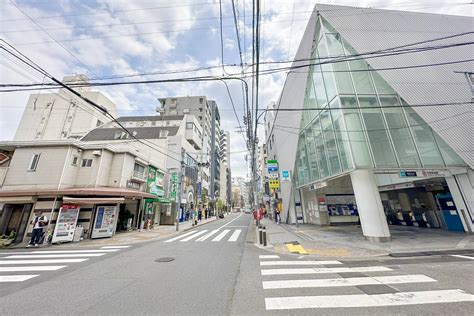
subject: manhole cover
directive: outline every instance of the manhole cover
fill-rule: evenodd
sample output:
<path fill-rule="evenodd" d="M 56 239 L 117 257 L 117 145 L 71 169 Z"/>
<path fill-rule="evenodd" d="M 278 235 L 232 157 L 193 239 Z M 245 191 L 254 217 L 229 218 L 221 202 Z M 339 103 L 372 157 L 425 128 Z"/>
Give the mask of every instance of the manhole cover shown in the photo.
<path fill-rule="evenodd" d="M 176 259 L 172 258 L 173 257 L 163 257 L 161 258 L 155 259 L 155 262 L 170 262 Z"/>

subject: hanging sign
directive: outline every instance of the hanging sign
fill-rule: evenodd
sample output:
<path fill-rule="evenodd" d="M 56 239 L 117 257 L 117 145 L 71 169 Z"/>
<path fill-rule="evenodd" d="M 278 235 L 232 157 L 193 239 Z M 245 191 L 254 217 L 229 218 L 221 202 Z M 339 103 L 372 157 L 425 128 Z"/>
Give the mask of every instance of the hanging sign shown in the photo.
<path fill-rule="evenodd" d="M 269 180 L 269 185 L 270 189 L 278 189 L 280 186 L 280 181 L 278 180 Z"/>

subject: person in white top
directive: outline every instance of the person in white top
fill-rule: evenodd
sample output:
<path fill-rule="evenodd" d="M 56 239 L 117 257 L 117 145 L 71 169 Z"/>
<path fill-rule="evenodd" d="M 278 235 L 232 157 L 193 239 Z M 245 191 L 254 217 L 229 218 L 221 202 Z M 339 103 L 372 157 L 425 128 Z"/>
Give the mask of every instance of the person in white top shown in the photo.
<path fill-rule="evenodd" d="M 48 224 L 48 220 L 46 216 L 42 215 L 42 213 L 39 209 L 38 211 L 35 211 L 35 216 L 31 222 L 29 223 L 33 225 L 33 230 L 32 230 L 30 242 L 27 246 L 28 247 L 34 246 L 37 247 L 40 240 L 43 232 L 43 227 Z"/>

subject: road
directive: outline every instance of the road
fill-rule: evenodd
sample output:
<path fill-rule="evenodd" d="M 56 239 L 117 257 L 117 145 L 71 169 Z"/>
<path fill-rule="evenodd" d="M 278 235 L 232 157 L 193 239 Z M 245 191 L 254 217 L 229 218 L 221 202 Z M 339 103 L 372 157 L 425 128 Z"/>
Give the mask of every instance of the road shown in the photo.
<path fill-rule="evenodd" d="M 0 257 L 0 279 L 16 278 L 16 282 L 2 282 L 0 289 L 0 315 L 77 314 L 100 315 L 301 315 L 438 315 L 442 314 L 471 315 L 474 307 L 474 254 L 461 257 L 437 256 L 426 258 L 393 259 L 385 258 L 359 261 L 329 260 L 278 254 L 256 247 L 253 240 L 255 232 L 249 228 L 251 215 L 233 214 L 224 219 L 201 226 L 193 230 L 160 240 L 122 248 L 68 249 L 64 246 L 49 253 L 26 249 L 18 254 L 12 251 L 3 251 Z M 25 275 L 31 277 L 22 281 L 13 275 Z M 155 261 L 162 258 L 173 260 L 166 262 Z"/>

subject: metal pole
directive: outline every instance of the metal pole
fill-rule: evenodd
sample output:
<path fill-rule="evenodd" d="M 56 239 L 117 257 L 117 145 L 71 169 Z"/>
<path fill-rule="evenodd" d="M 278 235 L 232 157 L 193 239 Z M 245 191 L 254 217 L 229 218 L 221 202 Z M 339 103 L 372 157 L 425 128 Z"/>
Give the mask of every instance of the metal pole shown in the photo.
<path fill-rule="evenodd" d="M 180 168 L 177 175 L 179 180 L 178 183 L 177 187 L 176 200 L 177 198 L 176 205 L 176 231 L 179 231 L 179 226 L 180 210 L 182 191 L 182 186 L 184 174 L 184 165 L 185 167 L 184 161 L 184 157 L 185 153 L 184 149 L 181 149 L 181 157 Z"/>

